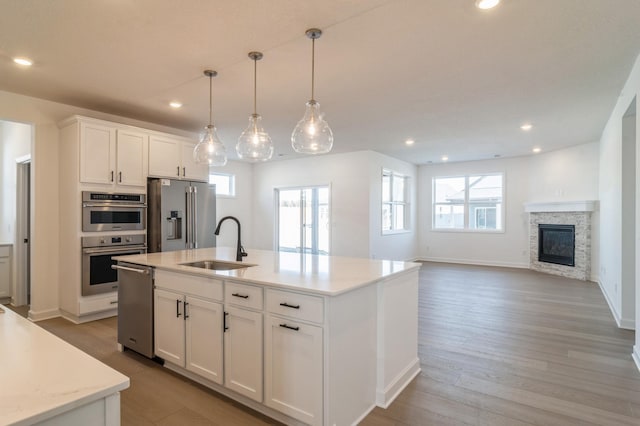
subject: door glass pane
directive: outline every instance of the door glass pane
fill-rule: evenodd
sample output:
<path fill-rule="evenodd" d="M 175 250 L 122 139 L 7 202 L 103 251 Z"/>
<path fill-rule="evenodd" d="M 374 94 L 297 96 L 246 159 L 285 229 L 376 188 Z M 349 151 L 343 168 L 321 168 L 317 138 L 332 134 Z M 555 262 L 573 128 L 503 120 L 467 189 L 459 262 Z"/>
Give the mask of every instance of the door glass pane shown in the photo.
<path fill-rule="evenodd" d="M 300 199 L 301 195 L 299 190 L 281 190 L 279 193 L 279 209 L 278 213 L 279 223 L 279 251 L 298 251 L 300 243 Z"/>

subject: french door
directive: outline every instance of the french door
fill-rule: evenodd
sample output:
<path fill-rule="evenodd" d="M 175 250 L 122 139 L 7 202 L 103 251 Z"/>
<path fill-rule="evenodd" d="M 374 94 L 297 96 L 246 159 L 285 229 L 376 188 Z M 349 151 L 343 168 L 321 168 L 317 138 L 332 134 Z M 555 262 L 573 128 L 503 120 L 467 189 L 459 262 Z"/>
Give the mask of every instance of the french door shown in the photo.
<path fill-rule="evenodd" d="M 277 189 L 278 202 L 277 207 L 278 227 L 276 247 L 280 251 L 299 252 L 315 254 L 329 254 L 329 186 L 312 187 L 289 189 Z"/>

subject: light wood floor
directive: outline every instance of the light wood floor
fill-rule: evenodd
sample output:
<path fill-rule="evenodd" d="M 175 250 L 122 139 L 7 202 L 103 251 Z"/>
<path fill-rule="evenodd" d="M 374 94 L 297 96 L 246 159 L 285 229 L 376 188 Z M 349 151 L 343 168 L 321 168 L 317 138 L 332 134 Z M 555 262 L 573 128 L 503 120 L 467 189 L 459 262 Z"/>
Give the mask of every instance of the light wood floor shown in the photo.
<path fill-rule="evenodd" d="M 619 425 L 640 425 L 640 374 L 631 360 L 634 333 L 617 328 L 597 285 L 523 270 L 430 263 L 425 263 L 420 272 L 419 315 L 419 350 L 422 372 L 387 410 L 377 408 L 361 423 L 368 426 L 415 425 Z M 76 326 L 60 318 L 37 323 L 130 377 L 132 387 L 122 393 L 122 425 L 256 425 L 277 423 L 183 378 L 132 352 L 116 352 L 116 318 Z"/>

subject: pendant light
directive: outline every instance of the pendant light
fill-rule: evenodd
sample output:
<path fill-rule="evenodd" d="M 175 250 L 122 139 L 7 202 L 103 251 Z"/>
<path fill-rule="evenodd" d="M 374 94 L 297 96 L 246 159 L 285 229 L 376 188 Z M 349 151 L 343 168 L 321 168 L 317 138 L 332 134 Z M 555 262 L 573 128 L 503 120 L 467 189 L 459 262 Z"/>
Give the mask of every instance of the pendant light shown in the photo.
<path fill-rule="evenodd" d="M 205 128 L 205 132 L 201 140 L 195 147 L 193 153 L 194 159 L 197 164 L 206 164 L 210 166 L 222 166 L 226 165 L 227 161 L 226 149 L 217 134 L 217 132 L 212 120 L 212 78 L 217 76 L 217 72 L 212 70 L 205 70 L 203 74 L 209 78 L 209 123 Z"/>
<path fill-rule="evenodd" d="M 261 117 L 257 112 L 257 61 L 263 58 L 263 53 L 254 51 L 248 54 L 249 58 L 254 61 L 254 108 L 253 113 L 249 118 L 249 125 L 241 134 L 236 145 L 236 150 L 239 158 L 254 161 L 264 161 L 268 160 L 272 157 L 274 150 L 272 141 L 269 135 L 263 129 L 261 123 Z"/>
<path fill-rule="evenodd" d="M 304 116 L 298 123 L 292 133 L 291 140 L 293 149 L 298 153 L 311 154 L 318 154 L 327 153 L 332 150 L 333 140 L 333 134 L 328 124 L 323 118 L 323 114 L 320 113 L 320 104 L 314 99 L 315 47 L 315 40 L 319 38 L 323 32 L 319 29 L 313 28 L 306 31 L 306 36 L 312 40 L 312 62 L 311 85 L 311 98 L 306 104 L 306 111 Z"/>

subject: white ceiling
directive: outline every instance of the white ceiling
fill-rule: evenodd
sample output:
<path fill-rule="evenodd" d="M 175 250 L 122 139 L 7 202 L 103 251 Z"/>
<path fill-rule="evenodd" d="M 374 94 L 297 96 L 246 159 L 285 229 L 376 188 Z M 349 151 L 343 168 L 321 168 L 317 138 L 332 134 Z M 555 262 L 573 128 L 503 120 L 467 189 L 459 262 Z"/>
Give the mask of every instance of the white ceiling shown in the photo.
<path fill-rule="evenodd" d="M 535 145 L 546 151 L 598 140 L 640 48 L 640 0 L 505 0 L 495 9 L 487 11 L 476 9 L 472 0 L 31 0 L 0 0 L 0 89 L 197 132 L 208 123 L 208 80 L 202 73 L 206 67 L 220 72 L 214 80 L 214 121 L 230 155 L 252 109 L 253 65 L 247 54 L 251 50 L 263 51 L 264 59 L 258 63 L 258 111 L 276 146 L 276 155 L 291 159 L 290 135 L 310 96 L 311 42 L 304 35 L 306 28 L 319 27 L 325 32 L 316 43 L 316 96 L 335 135 L 333 153 L 371 149 L 417 164 L 439 161 L 444 153 L 453 161 L 527 155 Z M 10 59 L 23 55 L 36 61 L 29 70 L 18 67 Z M 170 100 L 181 100 L 185 107 L 176 111 L 167 107 Z M 519 127 L 523 122 L 532 122 L 534 129 L 525 134 Z M 403 144 L 407 137 L 417 141 L 411 148 Z"/>

